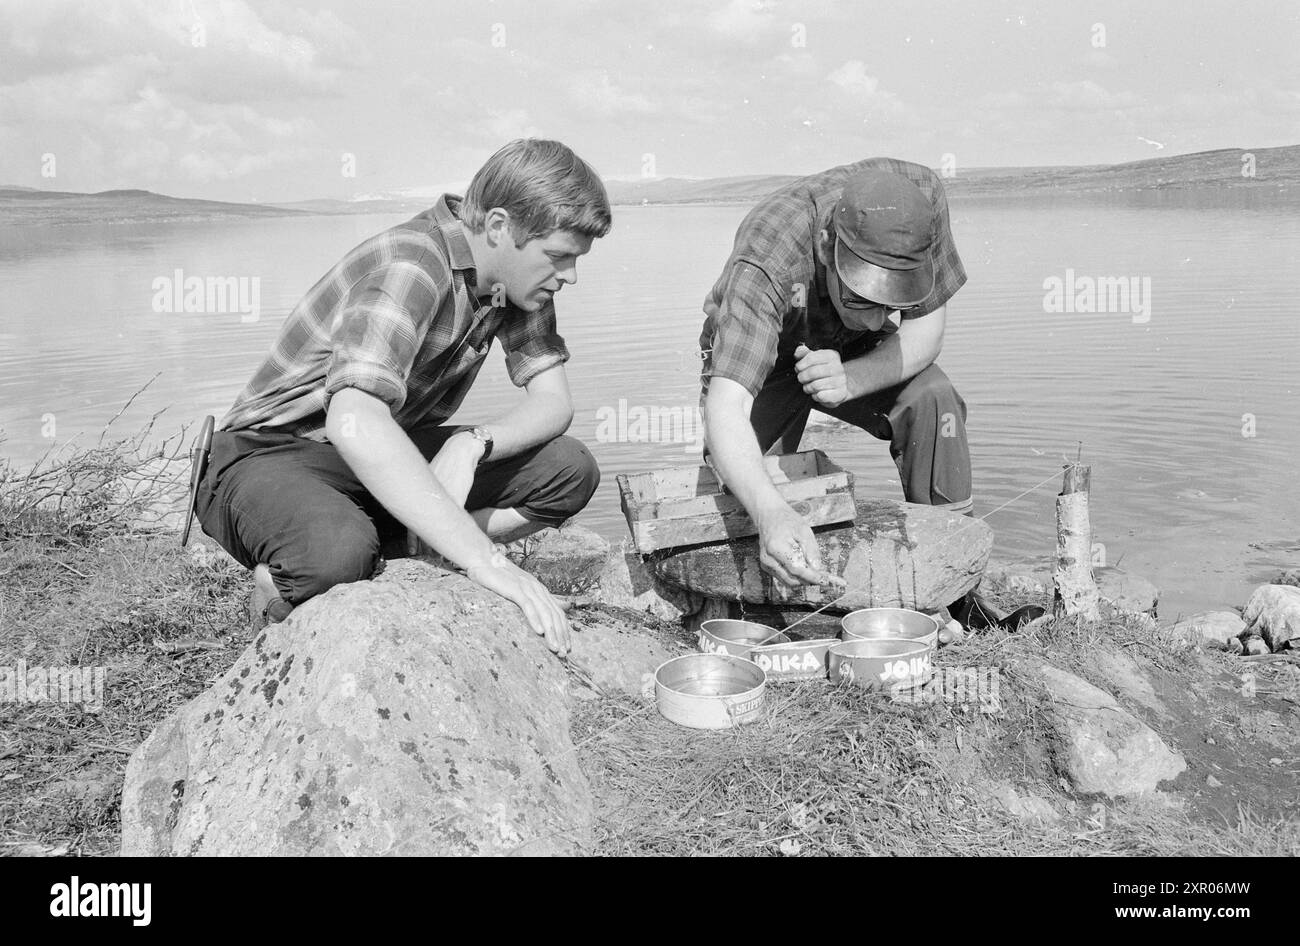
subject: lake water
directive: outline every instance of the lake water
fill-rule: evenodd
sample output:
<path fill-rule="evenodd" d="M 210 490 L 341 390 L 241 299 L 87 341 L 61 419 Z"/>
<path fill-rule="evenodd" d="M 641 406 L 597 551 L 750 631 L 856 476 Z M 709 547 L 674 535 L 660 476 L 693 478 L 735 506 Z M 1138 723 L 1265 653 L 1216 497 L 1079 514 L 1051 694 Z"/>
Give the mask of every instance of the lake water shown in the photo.
<path fill-rule="evenodd" d="M 1063 457 L 1081 450 L 1093 467 L 1093 524 L 1109 563 L 1145 575 L 1163 588 L 1161 615 L 1242 604 L 1251 587 L 1300 560 L 1300 506 L 1295 465 L 1300 454 L 1299 331 L 1294 290 L 1300 254 L 1300 216 L 1292 203 L 1155 197 L 1102 201 L 957 200 L 952 225 L 971 280 L 950 305 L 948 338 L 939 361 L 969 403 L 976 509 L 996 530 L 999 557 L 1038 557 L 1054 550 L 1053 508 Z M 135 391 L 159 375 L 114 426 L 128 433 L 161 408 L 159 429 L 170 432 L 206 413 L 224 414 L 300 296 L 346 249 L 401 217 L 314 217 L 221 222 L 7 228 L 0 236 L 0 450 L 15 463 L 31 463 L 55 441 L 92 440 Z M 574 353 L 569 369 L 578 411 L 571 433 L 588 442 L 605 472 L 601 489 L 581 520 L 613 540 L 625 535 L 614 474 L 698 461 L 689 443 L 597 442 L 616 425 L 600 421 L 649 407 L 695 409 L 701 300 L 717 275 L 746 206 L 617 208 L 614 231 L 579 263 L 579 281 L 559 296 L 560 327 Z M 261 315 L 155 313 L 153 281 L 180 269 L 186 275 L 259 278 Z M 1044 280 L 1085 277 L 1149 278 L 1149 312 L 1046 312 Z M 902 497 L 886 445 L 850 427 L 810 428 L 803 445 L 821 447 L 856 474 L 863 494 Z M 487 420 L 516 398 L 497 349 L 458 419 Z"/>

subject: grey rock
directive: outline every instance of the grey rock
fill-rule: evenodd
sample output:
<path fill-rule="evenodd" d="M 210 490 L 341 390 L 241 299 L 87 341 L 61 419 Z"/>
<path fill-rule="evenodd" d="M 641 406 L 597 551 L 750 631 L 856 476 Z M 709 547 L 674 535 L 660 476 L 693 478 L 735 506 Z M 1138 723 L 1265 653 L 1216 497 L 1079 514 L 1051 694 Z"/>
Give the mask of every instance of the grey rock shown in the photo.
<path fill-rule="evenodd" d="M 528 629 L 517 607 L 464 579 L 413 560 L 394 561 L 378 579 L 339 586 L 298 608 L 288 620 L 268 628 L 212 687 L 160 724 L 130 758 L 121 796 L 123 855 L 261 855 L 575 853 L 588 843 L 594 802 L 570 741 L 566 675 L 560 663 Z"/>
<path fill-rule="evenodd" d="M 684 645 L 661 640 L 600 615 L 589 619 L 579 612 L 571 615 L 573 647 L 568 658 L 582 677 L 588 678 L 603 694 L 620 693 L 634 697 L 653 693 L 653 673 L 663 662 L 688 651 Z"/>
<path fill-rule="evenodd" d="M 1206 777 L 1206 785 L 1211 788 L 1217 788 L 1222 786 L 1222 782 L 1216 778 L 1212 773 Z"/>
<path fill-rule="evenodd" d="M 1154 584 L 1142 577 L 1125 572 L 1113 566 L 1094 567 L 1094 576 L 1097 582 L 1101 600 L 1120 611 L 1155 615 L 1159 597 L 1159 590 Z"/>
<path fill-rule="evenodd" d="M 1258 637 L 1250 637 L 1243 640 L 1245 653 L 1250 656 L 1262 656 L 1268 654 L 1270 651 L 1268 644 L 1262 639 Z"/>
<path fill-rule="evenodd" d="M 848 592 L 805 586 L 783 597 L 760 565 L 757 538 L 752 537 L 675 552 L 656 562 L 654 572 L 672 585 L 706 596 L 753 604 L 826 605 L 835 600 L 833 610 L 840 612 L 871 606 L 897 606 L 933 611 L 952 603 L 977 584 L 986 565 L 994 534 L 985 522 L 928 506 L 887 500 L 857 500 L 857 519 L 853 525 L 819 530 L 816 535 L 825 569 L 846 581 Z"/>
<path fill-rule="evenodd" d="M 1258 587 L 1248 600 L 1243 613 L 1243 618 L 1247 625 L 1247 632 L 1252 635 L 1259 635 L 1274 652 L 1282 649 L 1288 642 L 1300 637 L 1300 587 L 1270 584 Z"/>
<path fill-rule="evenodd" d="M 1157 694 L 1150 680 L 1135 659 L 1126 653 L 1103 647 L 1092 653 L 1091 658 L 1095 668 L 1101 675 L 1120 695 L 1160 714 L 1166 714 L 1167 710 Z"/>
<path fill-rule="evenodd" d="M 1050 701 L 1049 723 L 1054 730 L 1062 751 L 1060 761 L 1073 789 L 1083 793 L 1099 793 L 1114 797 L 1141 795 L 1155 791 L 1160 782 L 1174 778 L 1187 767 L 1183 756 L 1166 745 L 1157 733 L 1122 708 L 1112 696 L 1071 673 L 1041 662 L 1034 668 L 1046 688 Z"/>
<path fill-rule="evenodd" d="M 595 594 L 602 603 L 648 614 L 665 621 L 677 621 L 699 610 L 703 603 L 703 599 L 661 580 L 626 541 L 608 555 L 597 580 Z"/>
<path fill-rule="evenodd" d="M 1282 570 L 1277 577 L 1273 579 L 1272 584 L 1286 585 L 1291 586 L 1300 587 L 1300 567 Z"/>
<path fill-rule="evenodd" d="M 1008 813 L 1025 820 L 1038 820 L 1052 822 L 1058 821 L 1061 816 L 1048 801 L 1032 793 L 1020 795 L 1012 785 L 1004 783 L 995 788 L 993 799 Z"/>
<path fill-rule="evenodd" d="M 1005 595 L 1015 598 L 1049 596 L 1054 592 L 1050 567 L 1042 564 L 1024 563 L 996 563 L 990 562 L 984 572 L 980 585 L 982 589 L 994 594 Z"/>
<path fill-rule="evenodd" d="M 1246 624 L 1239 614 L 1231 611 L 1210 611 L 1195 614 L 1176 623 L 1171 632 L 1180 640 L 1190 645 L 1206 643 L 1227 647 L 1229 641 L 1237 637 L 1245 630 Z"/>
<path fill-rule="evenodd" d="M 568 526 L 558 529 L 547 529 L 510 545 L 508 549 L 511 558 L 532 574 L 554 594 L 581 594 L 587 592 L 596 584 L 610 552 L 610 545 L 605 539 L 593 531 L 580 526 Z"/>

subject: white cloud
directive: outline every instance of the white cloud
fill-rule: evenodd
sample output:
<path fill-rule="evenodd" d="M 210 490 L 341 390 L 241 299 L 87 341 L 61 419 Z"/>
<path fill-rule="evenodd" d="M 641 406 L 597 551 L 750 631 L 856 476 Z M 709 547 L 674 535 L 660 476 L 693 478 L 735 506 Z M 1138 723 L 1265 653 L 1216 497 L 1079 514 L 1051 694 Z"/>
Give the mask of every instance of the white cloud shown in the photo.
<path fill-rule="evenodd" d="M 753 44 L 764 38 L 777 36 L 776 22 L 772 12 L 773 4 L 762 0 L 729 0 L 726 6 L 709 14 L 706 21 L 712 30 L 732 40 L 747 44 Z"/>
<path fill-rule="evenodd" d="M 1086 111 L 1124 109 L 1133 107 L 1141 103 L 1139 97 L 1129 92 L 1113 93 L 1091 79 L 1072 82 L 1052 82 L 1049 87 L 1048 104 L 1054 107 L 1074 111 Z"/>
<path fill-rule="evenodd" d="M 608 119 L 637 115 L 651 114 L 659 111 L 659 106 L 643 94 L 626 91 L 611 80 L 608 72 L 585 71 L 574 77 L 570 84 L 570 93 L 575 104 L 599 117 Z"/>

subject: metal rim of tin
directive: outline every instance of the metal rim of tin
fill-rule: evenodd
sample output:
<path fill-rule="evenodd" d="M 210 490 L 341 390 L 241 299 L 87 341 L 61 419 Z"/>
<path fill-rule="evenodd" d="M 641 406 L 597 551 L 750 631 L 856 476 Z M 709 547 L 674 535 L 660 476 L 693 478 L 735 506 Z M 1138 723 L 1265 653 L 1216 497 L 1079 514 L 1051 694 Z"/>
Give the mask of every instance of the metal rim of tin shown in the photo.
<path fill-rule="evenodd" d="M 843 641 L 860 640 L 887 640 L 922 641 L 937 645 L 937 635 L 942 626 L 937 616 L 911 609 L 899 608 L 863 608 L 849 613 L 841 619 Z M 855 629 L 852 625 L 870 618 L 894 618 L 906 623 L 917 624 L 916 617 L 929 623 L 914 628 L 882 629 L 871 627 L 864 630 Z M 862 616 L 857 622 L 852 619 Z"/>
<path fill-rule="evenodd" d="M 655 670 L 656 704 L 661 715 L 678 725 L 699 729 L 723 729 L 738 726 L 756 720 L 760 715 L 764 704 L 767 674 L 761 667 L 746 658 L 723 653 L 694 653 L 671 658 Z M 742 679 L 747 678 L 754 685 L 729 693 L 707 694 L 692 693 L 679 688 L 685 678 L 673 674 L 674 669 L 679 669 L 682 661 L 696 663 L 717 662 L 739 672 Z M 738 711 L 738 705 L 746 708 Z"/>
<path fill-rule="evenodd" d="M 764 670 L 746 658 L 728 654 L 715 653 L 711 654 L 693 653 L 671 658 L 655 669 L 655 683 L 678 696 L 707 700 L 719 700 L 736 699 L 756 695 L 766 684 L 766 674 Z M 665 671 L 681 662 L 692 662 L 697 663 L 705 660 L 716 660 L 729 663 L 746 676 L 759 675 L 759 679 L 746 689 L 730 693 L 708 694 L 695 694 L 678 689 L 681 679 L 665 679 Z"/>
<path fill-rule="evenodd" d="M 931 652 L 935 649 L 932 645 L 920 641 L 894 638 L 872 638 L 839 641 L 831 647 L 829 654 L 843 658 L 867 657 L 872 658 L 888 657 L 897 659 L 918 656 Z M 863 648 L 878 648 L 884 651 L 875 653 L 858 653 Z"/>
<path fill-rule="evenodd" d="M 732 656 L 743 656 L 755 647 L 790 643 L 790 638 L 780 630 L 761 624 L 741 619 L 717 618 L 704 621 L 700 626 L 701 646 L 706 638 L 720 648 L 736 648 L 742 652 Z M 754 629 L 753 641 L 746 639 L 739 640 L 724 636 L 717 630 L 728 626 L 741 626 Z"/>

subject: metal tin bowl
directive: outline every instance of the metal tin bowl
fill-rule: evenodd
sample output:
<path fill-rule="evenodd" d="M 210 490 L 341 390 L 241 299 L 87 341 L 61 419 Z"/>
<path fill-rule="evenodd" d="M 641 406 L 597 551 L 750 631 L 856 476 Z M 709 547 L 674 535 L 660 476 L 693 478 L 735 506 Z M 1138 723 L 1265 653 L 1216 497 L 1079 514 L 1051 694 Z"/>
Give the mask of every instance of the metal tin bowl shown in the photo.
<path fill-rule="evenodd" d="M 868 608 L 851 612 L 841 620 L 843 640 L 901 640 L 923 642 L 933 647 L 937 645 L 940 622 L 934 617 L 918 611 L 901 608 Z"/>
<path fill-rule="evenodd" d="M 754 647 L 749 652 L 748 657 L 765 671 L 770 681 L 775 682 L 826 678 L 829 649 L 839 641 L 833 638 L 794 641 Z"/>
<path fill-rule="evenodd" d="M 765 672 L 749 659 L 724 654 L 689 654 L 668 660 L 655 670 L 656 701 L 661 715 L 673 722 L 690 728 L 721 729 L 741 725 L 757 719 L 762 711 L 766 681 Z"/>
<path fill-rule="evenodd" d="M 927 682 L 934 675 L 931 662 L 934 646 L 915 641 L 879 639 L 848 640 L 835 644 L 830 650 L 828 659 L 830 679 L 835 682 L 849 682 L 866 689 L 889 689 L 895 687 L 913 687 Z"/>
<path fill-rule="evenodd" d="M 773 628 L 753 622 L 733 619 L 711 619 L 703 622 L 700 629 L 699 648 L 703 653 L 720 653 L 745 658 L 754 647 L 764 643 L 769 644 L 788 643 L 791 638 Z"/>

